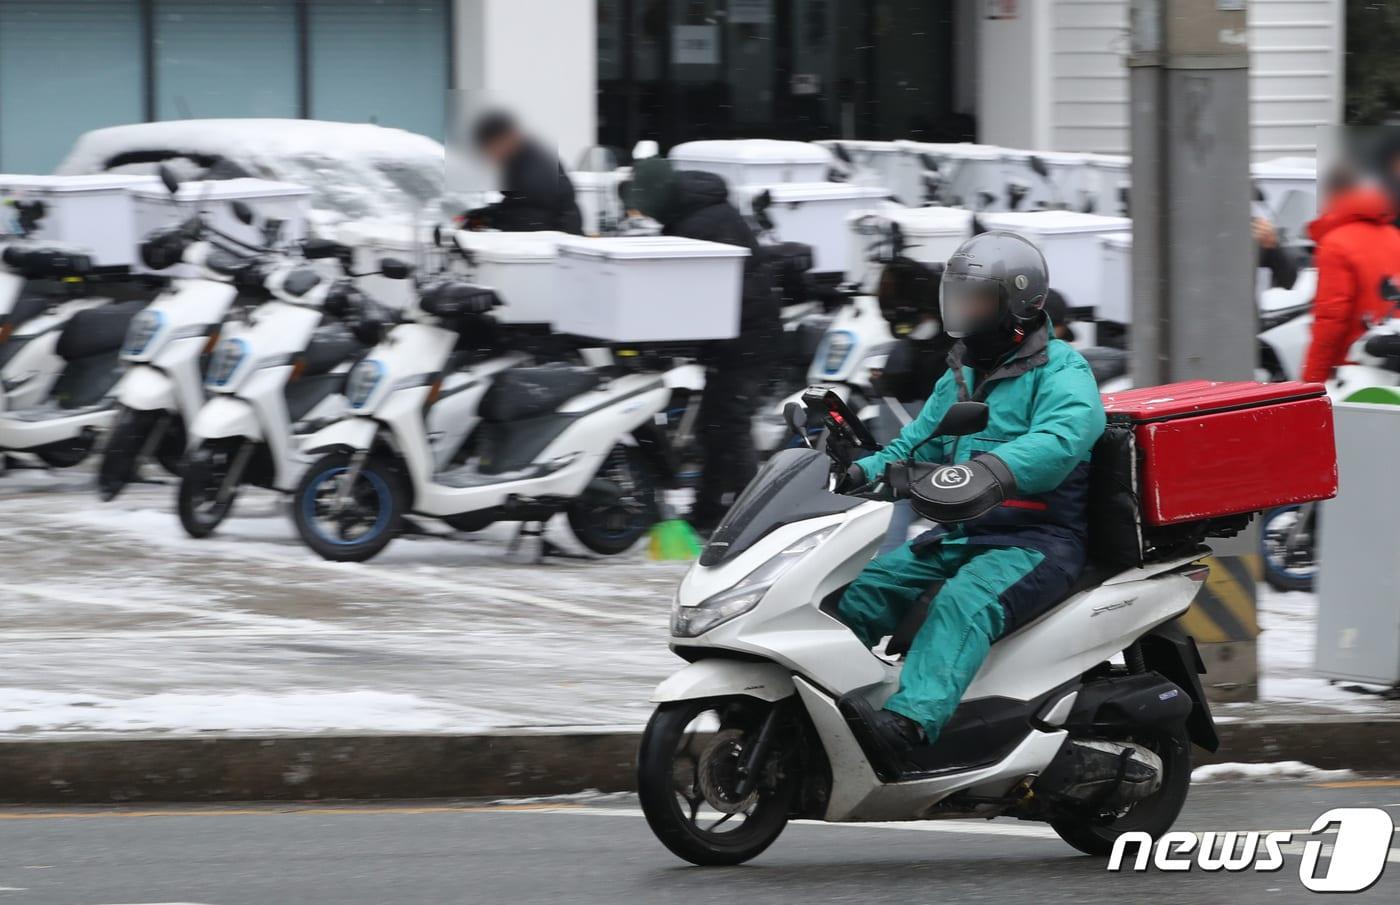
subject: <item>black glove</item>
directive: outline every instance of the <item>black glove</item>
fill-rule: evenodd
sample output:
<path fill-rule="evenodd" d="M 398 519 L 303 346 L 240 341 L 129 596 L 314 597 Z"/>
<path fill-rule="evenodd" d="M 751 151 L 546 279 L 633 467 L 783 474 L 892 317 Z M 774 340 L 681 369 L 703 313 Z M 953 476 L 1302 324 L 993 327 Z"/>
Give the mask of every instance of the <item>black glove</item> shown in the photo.
<path fill-rule="evenodd" d="M 935 466 L 911 475 L 909 481 L 909 498 L 915 511 L 923 517 L 942 523 L 964 522 L 977 518 L 999 505 L 1015 492 L 1015 480 L 1009 468 L 993 454 L 982 454 L 962 464 Z"/>
<path fill-rule="evenodd" d="M 869 480 L 859 465 L 852 463 L 846 468 L 837 482 L 836 489 L 837 493 L 847 493 L 867 484 Z"/>

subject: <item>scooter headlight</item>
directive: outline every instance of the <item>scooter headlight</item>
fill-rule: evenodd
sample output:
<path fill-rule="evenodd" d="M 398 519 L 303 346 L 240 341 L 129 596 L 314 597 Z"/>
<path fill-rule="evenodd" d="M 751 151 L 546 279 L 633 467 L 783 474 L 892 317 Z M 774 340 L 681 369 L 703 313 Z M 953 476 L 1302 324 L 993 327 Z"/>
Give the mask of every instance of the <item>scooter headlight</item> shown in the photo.
<path fill-rule="evenodd" d="M 247 344 L 239 338 L 230 338 L 220 343 L 212 356 L 205 378 L 206 385 L 210 387 L 219 387 L 227 384 L 247 355 Z"/>
<path fill-rule="evenodd" d="M 852 352 L 854 344 L 854 338 L 849 332 L 842 330 L 829 332 L 826 336 L 819 354 L 822 361 L 823 371 L 830 376 L 839 372 L 845 364 Z"/>
<path fill-rule="evenodd" d="M 367 404 L 383 377 L 384 367 L 378 360 L 366 359 L 358 363 L 350 372 L 347 378 L 345 394 L 350 407 L 358 409 Z"/>
<path fill-rule="evenodd" d="M 754 608 L 775 582 L 834 533 L 838 526 L 833 525 L 808 534 L 780 552 L 728 589 L 712 596 L 693 606 L 682 606 L 677 599 L 673 607 L 671 630 L 673 637 L 696 637 Z"/>
<path fill-rule="evenodd" d="M 164 316 L 157 310 L 145 309 L 134 316 L 130 322 L 122 349 L 122 356 L 138 356 L 144 354 L 151 345 L 164 324 Z"/>

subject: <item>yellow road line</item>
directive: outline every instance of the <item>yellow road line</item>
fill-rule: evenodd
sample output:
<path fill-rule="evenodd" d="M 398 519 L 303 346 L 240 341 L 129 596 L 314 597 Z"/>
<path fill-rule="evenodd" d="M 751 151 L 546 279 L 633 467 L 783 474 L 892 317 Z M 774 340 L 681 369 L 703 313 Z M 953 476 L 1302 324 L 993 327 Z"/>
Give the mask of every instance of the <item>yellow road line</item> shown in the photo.
<path fill-rule="evenodd" d="M 1391 788 L 1400 787 L 1400 779 L 1386 779 L 1368 780 L 1362 779 L 1360 780 L 1341 780 L 1310 784 L 1317 788 L 1341 789 L 1360 788 Z"/>

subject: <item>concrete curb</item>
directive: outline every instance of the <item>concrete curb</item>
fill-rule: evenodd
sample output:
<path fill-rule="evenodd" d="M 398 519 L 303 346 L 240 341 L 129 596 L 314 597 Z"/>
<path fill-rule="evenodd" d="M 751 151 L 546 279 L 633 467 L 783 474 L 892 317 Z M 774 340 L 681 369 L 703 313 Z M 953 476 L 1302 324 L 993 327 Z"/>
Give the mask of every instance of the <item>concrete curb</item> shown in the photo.
<path fill-rule="evenodd" d="M 631 791 L 639 733 L 615 732 L 523 735 L 401 736 L 80 740 L 0 742 L 0 803 L 21 804 L 250 801 L 290 801 L 328 799 L 495 798 L 558 795 L 586 790 Z M 1242 720 L 1220 724 L 1223 748 L 1213 757 L 1196 748 L 1197 763 L 1301 761 L 1322 768 L 1400 774 L 1400 718 L 1342 717 L 1305 720 Z"/>

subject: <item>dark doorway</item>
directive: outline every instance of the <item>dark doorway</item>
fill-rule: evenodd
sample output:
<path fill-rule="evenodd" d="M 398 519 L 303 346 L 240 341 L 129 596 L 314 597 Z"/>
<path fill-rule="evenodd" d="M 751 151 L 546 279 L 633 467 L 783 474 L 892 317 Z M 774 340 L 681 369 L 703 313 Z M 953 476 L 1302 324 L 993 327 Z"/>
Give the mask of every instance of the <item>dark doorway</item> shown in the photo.
<path fill-rule="evenodd" d="M 656 139 L 664 149 L 684 141 L 713 138 L 763 137 L 808 140 L 831 137 L 945 139 L 964 129 L 952 115 L 953 0 L 665 0 L 598 0 L 599 143 L 627 150 L 639 139 Z"/>

